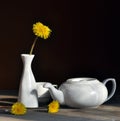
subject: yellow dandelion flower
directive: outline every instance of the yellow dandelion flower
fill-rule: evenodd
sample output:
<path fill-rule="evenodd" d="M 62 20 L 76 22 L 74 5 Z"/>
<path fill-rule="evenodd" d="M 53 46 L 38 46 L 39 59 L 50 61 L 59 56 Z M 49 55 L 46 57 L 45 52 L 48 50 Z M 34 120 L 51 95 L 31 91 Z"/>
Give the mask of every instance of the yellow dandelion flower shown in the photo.
<path fill-rule="evenodd" d="M 50 35 L 50 34 L 52 31 L 49 27 L 44 25 L 40 22 L 35 22 L 37 23 L 33 24 L 33 32 L 36 36 L 36 37 L 33 42 L 30 52 L 30 54 L 32 54 L 34 47 L 38 38 L 39 37 L 45 39 L 47 39 Z"/>
<path fill-rule="evenodd" d="M 48 38 L 51 32 L 51 28 L 50 30 L 49 27 L 44 25 L 40 22 L 35 23 L 37 24 L 33 24 L 33 33 L 38 37 L 42 37 L 40 38 L 47 39 Z"/>
<path fill-rule="evenodd" d="M 57 113 L 59 110 L 59 106 L 60 108 L 59 102 L 55 100 L 53 100 L 48 106 L 48 112 L 51 113 Z"/>
<path fill-rule="evenodd" d="M 22 115 L 26 113 L 27 111 L 26 107 L 24 106 L 25 105 L 19 102 L 17 102 L 13 104 L 11 108 L 11 113 L 15 115 Z"/>

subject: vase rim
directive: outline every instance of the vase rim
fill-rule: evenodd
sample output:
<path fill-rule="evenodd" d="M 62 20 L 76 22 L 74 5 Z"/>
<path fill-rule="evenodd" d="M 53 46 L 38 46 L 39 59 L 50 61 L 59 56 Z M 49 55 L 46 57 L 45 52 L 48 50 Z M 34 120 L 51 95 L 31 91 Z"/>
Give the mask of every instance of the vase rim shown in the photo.
<path fill-rule="evenodd" d="M 36 56 L 33 54 L 21 54 L 21 56 Z"/>

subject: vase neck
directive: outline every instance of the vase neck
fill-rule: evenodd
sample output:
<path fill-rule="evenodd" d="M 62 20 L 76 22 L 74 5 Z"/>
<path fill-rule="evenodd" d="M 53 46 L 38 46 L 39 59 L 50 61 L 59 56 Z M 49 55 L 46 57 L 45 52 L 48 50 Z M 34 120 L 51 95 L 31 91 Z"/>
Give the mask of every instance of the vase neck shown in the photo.
<path fill-rule="evenodd" d="M 34 57 L 34 55 L 26 54 L 21 54 L 22 62 L 23 60 L 24 65 L 29 66 L 31 66 L 32 61 Z"/>

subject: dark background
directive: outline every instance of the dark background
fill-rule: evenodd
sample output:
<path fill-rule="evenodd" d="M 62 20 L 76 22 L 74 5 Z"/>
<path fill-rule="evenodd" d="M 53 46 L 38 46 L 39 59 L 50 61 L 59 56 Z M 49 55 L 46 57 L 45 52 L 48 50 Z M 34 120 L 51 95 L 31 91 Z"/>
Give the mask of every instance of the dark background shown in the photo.
<path fill-rule="evenodd" d="M 0 89 L 8 89 L 12 90 L 14 89 L 18 89 L 22 72 L 23 65 L 21 59 L 20 54 L 25 53 L 29 53 L 32 43 L 35 37 L 32 31 L 32 25 L 39 21 L 48 26 L 52 29 L 52 33 L 49 39 L 45 40 L 41 39 L 38 40 L 36 45 L 34 51 L 35 56 L 32 65 L 33 72 L 37 82 L 42 81 L 48 81 L 59 85 L 67 79 L 73 77 L 94 77 L 102 81 L 107 78 L 111 77 L 116 79 L 117 85 L 117 89 L 116 93 L 119 94 L 120 88 L 119 79 L 120 81 L 120 56 L 119 51 L 120 46 L 119 43 L 120 39 L 119 35 L 120 29 L 120 12 L 119 3 L 108 0 L 79 0 L 58 0 L 32 0 L 30 1 L 26 0 L 14 1 L 16 0 L 6 1 L 5 0 L 0 2 L 0 66 Z M 112 86 L 108 84 L 109 89 Z"/>

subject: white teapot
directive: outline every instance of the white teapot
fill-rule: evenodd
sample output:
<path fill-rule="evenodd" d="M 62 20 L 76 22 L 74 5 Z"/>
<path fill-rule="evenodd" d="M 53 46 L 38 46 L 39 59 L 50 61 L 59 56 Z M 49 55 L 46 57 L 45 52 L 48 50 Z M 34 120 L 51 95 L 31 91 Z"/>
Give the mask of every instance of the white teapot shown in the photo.
<path fill-rule="evenodd" d="M 67 79 L 57 90 L 51 83 L 47 83 L 43 86 L 46 88 L 48 88 L 51 95 L 53 99 L 54 100 L 58 100 L 58 101 L 61 105 L 65 105 L 76 108 L 82 108 L 97 107 L 107 101 L 114 95 L 116 88 L 116 82 L 114 78 L 109 78 L 104 80 L 103 83 L 98 80 L 99 79 L 93 78 L 85 78 L 81 77 L 79 78 L 75 78 Z M 109 81 L 113 82 L 111 83 L 113 84 L 111 93 L 108 96 L 108 91 L 106 87 L 106 83 Z"/>

